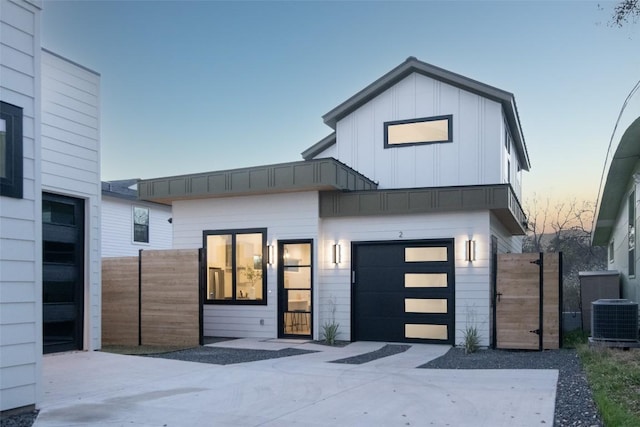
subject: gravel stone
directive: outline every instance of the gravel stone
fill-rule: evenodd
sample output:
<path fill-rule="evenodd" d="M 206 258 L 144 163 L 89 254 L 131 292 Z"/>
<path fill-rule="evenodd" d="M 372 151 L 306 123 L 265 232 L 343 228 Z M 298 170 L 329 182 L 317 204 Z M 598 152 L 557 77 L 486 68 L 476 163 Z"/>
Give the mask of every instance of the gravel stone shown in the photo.
<path fill-rule="evenodd" d="M 411 346 L 409 345 L 392 345 L 388 344 L 383 347 L 377 350 L 352 357 L 335 360 L 330 362 L 333 363 L 356 364 L 361 364 L 407 351 Z"/>
<path fill-rule="evenodd" d="M 197 347 L 195 348 L 165 353 L 145 355 L 148 357 L 161 358 L 212 364 L 224 365 L 257 361 L 269 359 L 286 357 L 311 353 L 315 353 L 315 351 L 287 348 L 275 351 L 271 350 L 235 349 L 230 348 L 212 347 Z"/>
<path fill-rule="evenodd" d="M 35 421 L 38 414 L 38 410 L 34 410 L 19 414 L 8 416 L 0 416 L 0 427 L 31 427 Z"/>
<path fill-rule="evenodd" d="M 443 356 L 419 367 L 430 369 L 555 369 L 559 371 L 555 407 L 554 426 L 578 426 L 599 427 L 603 426 L 595 404 L 593 400 L 593 396 L 576 351 L 571 349 L 549 350 L 541 352 L 493 350 L 481 350 L 471 354 L 465 354 L 462 348 L 452 348 Z"/>

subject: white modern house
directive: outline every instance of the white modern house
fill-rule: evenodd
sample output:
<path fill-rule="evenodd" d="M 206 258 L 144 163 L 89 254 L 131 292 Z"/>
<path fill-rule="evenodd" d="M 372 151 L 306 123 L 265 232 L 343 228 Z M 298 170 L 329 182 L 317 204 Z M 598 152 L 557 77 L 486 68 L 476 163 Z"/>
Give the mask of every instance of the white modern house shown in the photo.
<path fill-rule="evenodd" d="M 637 192 L 640 183 L 640 116 L 627 127 L 618 143 L 616 150 L 608 165 L 607 179 L 599 200 L 591 243 L 595 246 L 604 246 L 608 247 L 609 270 L 616 270 L 620 273 L 622 298 L 629 299 L 637 303 L 640 296 L 640 282 L 638 278 L 640 263 L 640 258 L 637 249 L 637 236 L 636 232 L 640 210 L 638 206 L 639 200 Z"/>
<path fill-rule="evenodd" d="M 157 249 L 172 249 L 172 215 L 171 206 L 139 200 L 137 196 L 137 187 L 138 179 L 128 179 L 126 180 L 108 181 L 102 182 L 102 216 L 102 233 L 101 244 L 103 257 L 137 256 L 140 250 Z"/>
<path fill-rule="evenodd" d="M 25 0 L 0 0 L 0 207 L 0 412 L 34 408 L 41 400 L 41 365 L 43 353 L 71 350 L 91 350 L 100 348 L 100 175 L 100 141 L 99 74 L 40 47 L 40 17 L 42 2 Z"/>
<path fill-rule="evenodd" d="M 138 183 L 139 199 L 173 206 L 173 248 L 203 248 L 203 324 L 204 336 L 320 338 L 322 325 L 331 322 L 339 323 L 339 339 L 458 344 L 462 341 L 462 332 L 471 321 L 478 327 L 485 347 L 492 342 L 492 301 L 496 253 L 520 252 L 526 221 L 520 203 L 522 170 L 529 170 L 530 163 L 513 94 L 411 58 L 322 116 L 332 132 L 302 153 L 304 161 L 145 180 Z"/>

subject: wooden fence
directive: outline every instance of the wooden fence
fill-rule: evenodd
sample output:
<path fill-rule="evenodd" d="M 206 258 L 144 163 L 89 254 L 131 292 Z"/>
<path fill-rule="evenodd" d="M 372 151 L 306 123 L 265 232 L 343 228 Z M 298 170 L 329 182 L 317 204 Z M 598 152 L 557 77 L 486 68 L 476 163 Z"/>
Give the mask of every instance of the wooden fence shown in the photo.
<path fill-rule="evenodd" d="M 495 303 L 496 311 L 496 347 L 502 349 L 542 350 L 559 348 L 562 342 L 561 325 L 562 253 L 520 253 L 516 254 L 498 254 L 496 293 Z"/>
<path fill-rule="evenodd" d="M 143 250 L 138 257 L 104 258 L 102 262 L 102 339 L 103 345 L 174 345 L 178 346 L 198 345 L 200 341 L 199 263 L 199 250 Z"/>

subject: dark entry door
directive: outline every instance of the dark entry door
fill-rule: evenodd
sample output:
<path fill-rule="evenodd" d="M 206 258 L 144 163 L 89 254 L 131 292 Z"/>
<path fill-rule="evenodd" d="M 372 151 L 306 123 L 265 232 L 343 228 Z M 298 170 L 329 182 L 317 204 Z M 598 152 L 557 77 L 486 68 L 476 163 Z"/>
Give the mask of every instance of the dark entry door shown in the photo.
<path fill-rule="evenodd" d="M 48 353 L 82 349 L 84 286 L 84 200 L 44 193 L 42 202 L 43 244 L 43 352 Z"/>
<path fill-rule="evenodd" d="M 406 342 L 427 342 L 452 344 L 455 336 L 454 323 L 455 316 L 453 239 L 415 241 L 354 243 L 354 255 L 352 292 L 353 334 L 355 340 Z"/>
<path fill-rule="evenodd" d="M 312 324 L 313 268 L 312 263 L 313 257 L 312 240 L 296 240 L 294 241 L 280 241 L 278 245 L 279 262 L 278 267 L 278 319 L 279 337 L 288 337 L 311 338 L 313 331 Z"/>

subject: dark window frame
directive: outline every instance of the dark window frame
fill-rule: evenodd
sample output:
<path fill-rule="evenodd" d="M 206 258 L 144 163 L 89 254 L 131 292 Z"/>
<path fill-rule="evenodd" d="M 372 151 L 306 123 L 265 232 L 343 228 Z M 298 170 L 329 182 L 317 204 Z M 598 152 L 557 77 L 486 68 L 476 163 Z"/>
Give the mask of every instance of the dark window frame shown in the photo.
<path fill-rule="evenodd" d="M 4 120 L 6 124 L 5 153 L 6 169 L 6 177 L 0 177 L 0 196 L 10 197 L 19 199 L 23 198 L 23 108 L 0 101 L 0 118 Z"/>
<path fill-rule="evenodd" d="M 447 143 L 453 142 L 453 114 L 444 115 L 401 120 L 383 122 L 384 132 L 384 148 L 393 148 L 410 146 L 434 144 Z M 413 142 L 390 144 L 388 140 L 388 131 L 390 126 L 435 121 L 440 121 L 443 120 L 447 120 L 448 138 L 445 140 L 440 140 L 417 142 Z"/>
<path fill-rule="evenodd" d="M 247 229 L 203 230 L 203 247 L 205 251 L 204 259 L 205 267 L 205 271 L 208 271 L 208 265 L 206 253 L 207 247 L 207 237 L 211 235 L 231 235 L 231 251 L 232 257 L 231 261 L 232 277 L 232 296 L 230 299 L 210 300 L 204 294 L 202 300 L 205 305 L 255 305 L 266 306 L 268 302 L 267 281 L 267 256 L 268 252 L 267 243 L 267 228 L 251 228 Z M 237 270 L 236 247 L 237 235 L 250 234 L 258 234 L 262 234 L 262 279 L 262 293 L 263 297 L 261 300 L 239 299 L 236 298 L 237 288 Z M 206 289 L 206 283 L 202 287 L 204 293 Z"/>
<path fill-rule="evenodd" d="M 150 244 L 150 221 L 151 209 L 147 207 L 141 206 L 133 206 L 132 211 L 132 231 L 133 233 L 132 240 L 134 244 Z M 136 221 L 136 209 L 143 209 L 147 211 L 147 224 L 137 223 Z M 145 235 L 147 240 L 136 240 L 136 226 L 146 226 L 146 231 Z"/>

